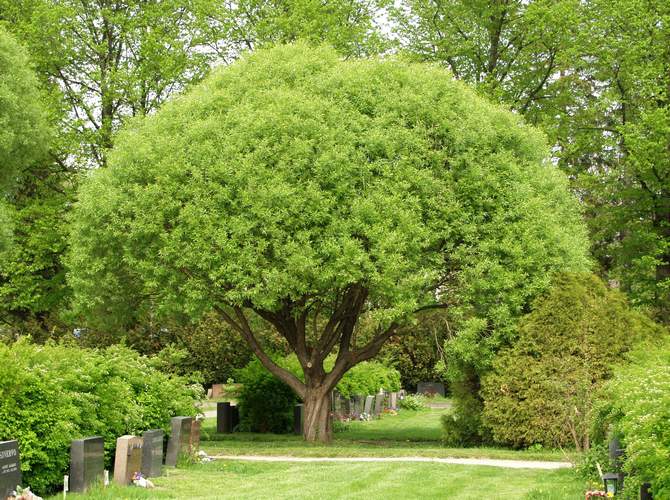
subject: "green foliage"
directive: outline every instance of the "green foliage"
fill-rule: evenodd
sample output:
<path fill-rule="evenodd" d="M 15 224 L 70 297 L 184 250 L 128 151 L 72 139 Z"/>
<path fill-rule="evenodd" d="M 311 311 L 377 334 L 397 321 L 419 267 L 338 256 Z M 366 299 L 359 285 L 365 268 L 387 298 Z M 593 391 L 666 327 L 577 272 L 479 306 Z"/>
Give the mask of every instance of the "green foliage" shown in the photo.
<path fill-rule="evenodd" d="M 42 99 L 38 86 L 38 82 L 24 49 L 0 26 L 0 193 L 2 197 L 8 191 L 14 188 L 18 180 L 29 166 L 44 158 L 49 141 L 49 131 L 46 116 L 42 106 Z"/>
<path fill-rule="evenodd" d="M 62 476 L 68 471 L 70 442 L 74 439 L 94 435 L 103 436 L 105 441 L 106 463 L 111 464 L 117 437 L 126 434 L 136 434 L 148 429 L 159 428 L 169 431 L 169 419 L 174 415 L 195 415 L 194 398 L 201 396 L 201 390 L 194 387 L 187 387 L 182 379 L 166 375 L 152 368 L 147 359 L 124 347 L 116 346 L 100 351 L 81 349 L 65 345 L 50 344 L 39 346 L 22 339 L 10 346 L 0 343 L 0 440 L 18 439 L 25 484 L 40 493 L 51 491 L 62 483 Z"/>
<path fill-rule="evenodd" d="M 401 409 L 416 411 L 426 407 L 426 396 L 419 394 L 407 394 L 404 398 L 399 401 L 399 405 Z"/>
<path fill-rule="evenodd" d="M 440 69 L 389 60 L 344 61 L 329 49 L 310 49 L 301 44 L 261 51 L 218 71 L 191 92 L 167 104 L 158 113 L 134 122 L 120 137 L 107 169 L 95 172 L 82 188 L 72 226 L 72 248 L 68 258 L 77 305 L 82 313 L 125 315 L 140 307 L 145 296 L 160 310 L 199 315 L 217 303 L 273 310 L 300 297 L 317 297 L 327 308 L 353 283 L 363 283 L 369 290 L 368 315 L 381 324 L 404 320 L 421 304 L 435 301 L 434 286 L 448 282 L 455 313 L 488 317 L 492 325 L 507 324 L 536 292 L 544 288 L 551 270 L 581 268 L 586 265 L 586 239 L 575 202 L 567 192 L 565 178 L 541 161 L 546 151 L 541 135 L 508 113 L 485 102 Z"/>
<path fill-rule="evenodd" d="M 299 401 L 292 389 L 273 375 L 262 365 L 258 359 L 254 359 L 237 372 L 237 379 L 243 386 L 238 398 L 238 403 L 240 414 L 240 421 L 239 430 L 257 432 L 289 433 L 293 430 L 293 408 Z M 291 360 L 285 359 L 278 362 L 288 368 L 292 365 L 293 371 L 298 371 L 297 359 L 293 358 Z"/>
<path fill-rule="evenodd" d="M 386 364 L 394 367 L 400 372 L 402 387 L 409 389 L 415 389 L 419 382 L 441 379 L 441 375 L 435 367 L 442 358 L 442 351 L 444 343 L 450 332 L 449 317 L 444 311 L 432 311 L 421 315 L 417 320 L 416 324 L 407 327 L 397 336 L 390 339 L 382 350 L 381 355 Z"/>
<path fill-rule="evenodd" d="M 491 435 L 487 428 L 482 425 L 482 417 L 483 403 L 479 393 L 480 387 L 479 376 L 470 366 L 462 366 L 459 371 L 451 367 L 451 371 L 459 375 L 451 380 L 450 386 L 453 404 L 451 413 L 443 415 L 442 419 L 443 433 L 442 438 L 447 446 L 472 446 L 491 442 Z"/>
<path fill-rule="evenodd" d="M 611 376 L 613 365 L 622 360 L 625 353 L 641 340 L 662 336 L 663 329 L 638 312 L 630 308 L 623 294 L 606 286 L 600 279 L 592 275 L 565 274 L 556 277 L 553 287 L 535 303 L 533 311 L 520 321 L 519 338 L 513 347 L 502 352 L 494 363 L 494 370 L 483 379 L 484 423 L 490 428 L 496 443 L 524 447 L 537 443 L 550 447 L 573 445 L 578 449 L 589 448 L 590 422 L 596 390 Z"/>
<path fill-rule="evenodd" d="M 609 426 L 613 433 L 622 437 L 622 442 L 625 448 L 624 470 L 639 482 L 651 482 L 654 498 L 665 498 L 670 496 L 670 403 L 670 343 L 666 334 L 663 346 L 653 345 L 645 345 L 636 350 L 630 357 L 631 363 L 620 366 L 615 369 L 614 376 L 605 386 L 600 394 L 601 398 L 595 414 L 594 424 L 602 437 Z"/>
<path fill-rule="evenodd" d="M 337 390 L 346 398 L 356 395 L 370 395 L 378 393 L 380 388 L 392 392 L 400 390 L 401 387 L 399 371 L 380 362 L 372 361 L 366 361 L 358 364 L 346 373 L 337 385 Z M 334 363 L 334 357 L 330 361 Z M 327 359 L 326 363 L 327 367 L 329 363 Z"/>

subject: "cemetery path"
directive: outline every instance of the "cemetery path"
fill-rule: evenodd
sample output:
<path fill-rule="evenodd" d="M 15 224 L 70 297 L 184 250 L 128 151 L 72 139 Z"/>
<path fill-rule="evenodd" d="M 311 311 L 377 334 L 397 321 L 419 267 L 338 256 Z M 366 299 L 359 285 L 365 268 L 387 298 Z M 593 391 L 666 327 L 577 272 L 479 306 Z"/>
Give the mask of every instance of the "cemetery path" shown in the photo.
<path fill-rule="evenodd" d="M 479 458 L 453 458 L 447 457 L 443 458 L 423 457 L 305 457 L 283 456 L 237 455 L 216 455 L 209 457 L 216 460 L 235 460 L 261 462 L 307 462 L 311 463 L 318 462 L 419 462 L 485 466 L 520 469 L 538 469 L 551 470 L 574 467 L 570 462 L 514 460 Z"/>

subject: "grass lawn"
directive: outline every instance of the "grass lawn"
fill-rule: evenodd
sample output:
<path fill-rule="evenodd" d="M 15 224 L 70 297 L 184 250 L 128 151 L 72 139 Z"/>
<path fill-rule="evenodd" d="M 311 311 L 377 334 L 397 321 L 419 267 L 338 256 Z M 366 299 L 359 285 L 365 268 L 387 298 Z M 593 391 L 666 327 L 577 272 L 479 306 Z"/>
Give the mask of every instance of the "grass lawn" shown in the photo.
<path fill-rule="evenodd" d="M 201 447 L 209 454 L 244 455 L 254 454 L 262 455 L 313 456 L 335 457 L 340 456 L 362 457 L 369 456 L 402 457 L 407 456 L 514 459 L 525 460 L 546 460 L 563 461 L 575 458 L 555 450 L 518 451 L 501 448 L 445 448 L 439 441 L 441 433 L 440 417 L 447 410 L 441 409 L 425 409 L 417 412 L 406 410 L 400 411 L 398 415 L 386 415 L 381 419 L 368 422 L 351 422 L 346 425 L 346 429 L 335 433 L 333 443 L 327 446 L 303 442 L 302 436 L 288 435 L 244 433 L 224 434 L 215 434 L 215 419 L 208 419 L 204 421 Z"/>
<path fill-rule="evenodd" d="M 113 487 L 83 495 L 70 494 L 67 498 L 96 499 L 147 499 L 151 498 L 200 499 L 250 498 L 285 499 L 317 498 L 322 499 L 366 499 L 375 498 L 394 499 L 419 498 L 541 500 L 575 500 L 583 498 L 583 489 L 570 470 L 549 471 L 504 469 L 491 467 L 436 464 L 399 463 L 387 464 L 378 463 L 354 464 L 341 463 L 331 464 L 247 463 L 232 461 L 217 461 L 169 471 L 167 475 L 155 480 L 157 489 L 145 490 L 134 487 L 123 488 Z M 63 497 L 55 496 L 53 500 Z"/>
<path fill-rule="evenodd" d="M 209 463 L 192 465 L 177 469 L 167 469 L 163 477 L 152 479 L 157 487 L 151 491 L 135 487 L 122 488 L 114 486 L 95 490 L 86 495 L 69 494 L 68 499 L 215 499 L 238 498 L 298 499 L 307 498 L 331 499 L 410 498 L 549 500 L 583 499 L 584 484 L 571 470 L 504 469 L 495 467 L 428 463 L 320 463 L 246 462 L 234 460 L 217 460 Z M 382 419 L 369 422 L 351 422 L 341 431 L 336 433 L 334 442 L 328 446 L 305 443 L 300 436 L 244 433 L 220 434 L 215 433 L 215 419 L 205 419 L 200 447 L 210 454 L 316 456 L 328 457 L 351 456 L 401 457 L 406 456 L 489 458 L 529 460 L 566 460 L 566 456 L 556 450 L 520 451 L 491 448 L 448 449 L 440 445 L 440 417 L 446 409 L 425 409 L 417 412 L 405 410 L 396 415 L 385 415 Z M 52 500 L 63 498 L 59 495 Z"/>

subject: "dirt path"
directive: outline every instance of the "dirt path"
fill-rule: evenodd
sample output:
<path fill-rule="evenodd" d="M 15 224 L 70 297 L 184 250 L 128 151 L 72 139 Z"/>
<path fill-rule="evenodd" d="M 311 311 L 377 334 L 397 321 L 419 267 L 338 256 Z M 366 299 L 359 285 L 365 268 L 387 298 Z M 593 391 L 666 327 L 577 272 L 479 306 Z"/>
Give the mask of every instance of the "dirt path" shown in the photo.
<path fill-rule="evenodd" d="M 418 462 L 451 464 L 488 466 L 505 468 L 528 469 L 539 469 L 552 470 L 572 467 L 572 463 L 566 462 L 538 461 L 508 460 L 480 458 L 443 458 L 421 457 L 303 457 L 281 456 L 235 455 L 214 455 L 211 459 L 268 462 L 304 462 L 308 463 L 321 462 Z"/>

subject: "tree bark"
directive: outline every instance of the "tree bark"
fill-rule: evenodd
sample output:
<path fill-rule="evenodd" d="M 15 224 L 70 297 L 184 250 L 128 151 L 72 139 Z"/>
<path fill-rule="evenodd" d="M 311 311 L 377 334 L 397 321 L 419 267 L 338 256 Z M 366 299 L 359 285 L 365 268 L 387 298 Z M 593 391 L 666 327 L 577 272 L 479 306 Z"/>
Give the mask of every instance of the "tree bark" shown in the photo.
<path fill-rule="evenodd" d="M 326 391 L 324 385 L 313 387 L 308 387 L 304 399 L 304 415 L 303 436 L 306 441 L 314 442 L 329 443 L 332 439 L 332 430 L 330 410 L 330 391 Z"/>

